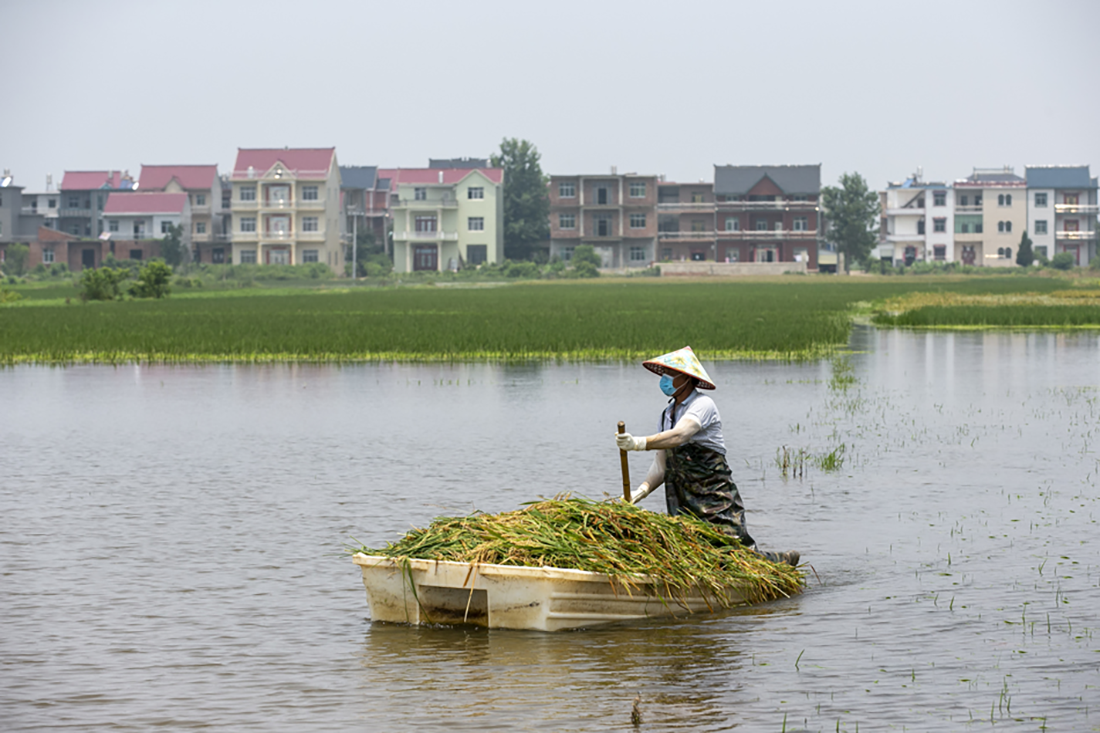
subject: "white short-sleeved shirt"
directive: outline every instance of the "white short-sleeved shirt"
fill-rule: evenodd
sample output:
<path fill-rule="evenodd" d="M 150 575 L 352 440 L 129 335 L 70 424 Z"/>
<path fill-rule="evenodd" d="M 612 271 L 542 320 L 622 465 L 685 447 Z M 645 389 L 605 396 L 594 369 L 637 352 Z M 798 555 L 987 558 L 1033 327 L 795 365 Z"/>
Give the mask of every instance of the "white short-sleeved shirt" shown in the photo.
<path fill-rule="evenodd" d="M 696 390 L 682 403 L 675 406 L 675 418 L 677 423 L 687 415 L 691 415 L 702 427 L 689 441 L 715 451 L 725 456 L 726 452 L 722 427 L 721 419 L 714 401 L 709 397 L 701 394 Z M 672 405 L 661 413 L 659 432 L 670 430 L 673 426 L 670 422 L 670 413 Z"/>

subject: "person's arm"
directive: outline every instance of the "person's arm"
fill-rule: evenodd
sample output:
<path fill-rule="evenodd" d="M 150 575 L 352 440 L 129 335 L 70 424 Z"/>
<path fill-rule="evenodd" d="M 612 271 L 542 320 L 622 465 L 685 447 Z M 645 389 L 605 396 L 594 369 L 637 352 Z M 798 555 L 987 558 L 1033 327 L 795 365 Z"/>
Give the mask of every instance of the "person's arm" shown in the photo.
<path fill-rule="evenodd" d="M 616 435 L 617 446 L 622 450 L 658 450 L 677 447 L 686 444 L 702 428 L 697 418 L 689 414 L 682 417 L 673 429 L 645 437 L 636 437 L 626 433 Z"/>
<path fill-rule="evenodd" d="M 666 463 L 666 451 L 660 450 L 655 453 L 653 462 L 650 467 L 646 478 L 631 495 L 630 502 L 635 504 L 642 500 L 663 483 Z"/>

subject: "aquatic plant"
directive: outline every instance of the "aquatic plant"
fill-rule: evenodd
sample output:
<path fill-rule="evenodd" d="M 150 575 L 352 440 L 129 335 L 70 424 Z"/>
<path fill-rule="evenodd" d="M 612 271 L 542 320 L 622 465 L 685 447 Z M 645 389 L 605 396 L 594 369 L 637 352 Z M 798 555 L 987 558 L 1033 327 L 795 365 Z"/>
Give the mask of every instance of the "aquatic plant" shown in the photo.
<path fill-rule="evenodd" d="M 698 590 L 725 607 L 731 606 L 730 587 L 741 590 L 749 602 L 760 602 L 799 593 L 803 579 L 798 569 L 768 561 L 708 523 L 693 518 L 652 512 L 618 500 L 598 502 L 580 498 L 563 497 L 528 504 L 524 509 L 506 513 L 437 518 L 426 528 L 414 529 L 398 541 L 383 548 L 349 547 L 348 551 L 384 556 L 535 567 L 545 566 L 603 573 L 632 588 L 642 575 L 660 580 L 670 597 L 679 597 L 689 590 Z"/>

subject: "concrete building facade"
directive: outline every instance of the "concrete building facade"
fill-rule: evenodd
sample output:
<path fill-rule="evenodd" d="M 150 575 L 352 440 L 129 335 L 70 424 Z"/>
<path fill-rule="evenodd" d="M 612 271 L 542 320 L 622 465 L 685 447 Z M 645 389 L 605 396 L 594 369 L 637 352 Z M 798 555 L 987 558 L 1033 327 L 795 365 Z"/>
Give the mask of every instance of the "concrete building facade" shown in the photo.
<path fill-rule="evenodd" d="M 619 174 L 613 169 L 609 175 L 553 175 L 550 180 L 550 256 L 569 261 L 576 246 L 584 244 L 592 245 L 601 259 L 602 267 L 619 269 L 647 267 L 657 259 L 658 225 L 658 179 L 657 175 Z"/>
<path fill-rule="evenodd" d="M 1069 252 L 1078 266 L 1088 265 L 1097 255 L 1097 235 L 1098 191 L 1097 178 L 1090 177 L 1089 166 L 1030 166 L 1025 169 L 1027 185 L 1027 209 L 1028 231 L 1035 251 L 1050 257 L 1063 252 Z"/>

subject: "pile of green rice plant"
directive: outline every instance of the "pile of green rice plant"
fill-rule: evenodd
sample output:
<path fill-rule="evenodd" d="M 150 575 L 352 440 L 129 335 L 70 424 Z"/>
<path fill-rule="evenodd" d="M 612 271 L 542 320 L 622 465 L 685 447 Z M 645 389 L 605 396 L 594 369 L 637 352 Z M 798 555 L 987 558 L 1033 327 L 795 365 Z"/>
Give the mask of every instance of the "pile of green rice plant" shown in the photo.
<path fill-rule="evenodd" d="M 563 497 L 529 504 L 520 510 L 498 514 L 476 513 L 470 516 L 436 518 L 427 528 L 415 529 L 384 548 L 348 547 L 349 552 L 388 557 L 521 566 L 566 568 L 606 574 L 629 589 L 646 579 L 656 580 L 671 598 L 680 598 L 694 589 L 724 608 L 736 604 L 729 591 L 737 590 L 752 604 L 800 593 L 804 577 L 798 569 L 769 561 L 711 525 L 695 518 L 650 512 L 619 500 L 597 502 L 580 498 Z"/>

